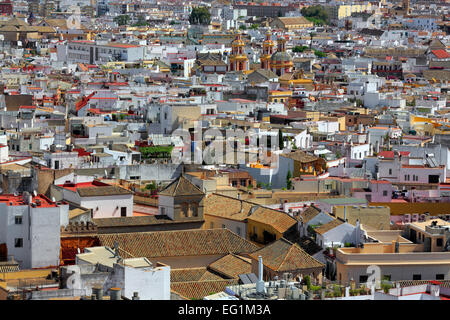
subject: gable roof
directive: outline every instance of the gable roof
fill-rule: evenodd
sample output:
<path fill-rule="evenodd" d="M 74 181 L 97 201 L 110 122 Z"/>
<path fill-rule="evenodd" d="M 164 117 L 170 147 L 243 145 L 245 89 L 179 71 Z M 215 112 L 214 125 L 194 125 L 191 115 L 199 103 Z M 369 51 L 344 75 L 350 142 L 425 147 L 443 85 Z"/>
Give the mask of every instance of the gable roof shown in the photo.
<path fill-rule="evenodd" d="M 432 53 L 439 59 L 445 59 L 450 58 L 450 55 L 446 50 L 442 49 L 437 49 L 439 50 L 431 50 Z"/>
<path fill-rule="evenodd" d="M 190 299 L 201 299 L 206 296 L 210 295 L 214 293 L 221 292 L 225 290 L 227 286 L 237 285 L 239 280 L 233 279 L 232 280 L 202 281 L 178 282 L 171 282 L 171 290 L 176 293 L 183 297 Z"/>
<path fill-rule="evenodd" d="M 319 159 L 318 157 L 312 155 L 300 150 L 285 154 L 280 154 L 280 156 L 281 156 L 292 159 L 296 161 L 298 161 L 302 163 L 306 163 L 315 161 Z"/>
<path fill-rule="evenodd" d="M 309 207 L 301 213 L 299 215 L 299 219 L 301 216 L 303 223 L 307 223 L 308 222 L 318 215 L 321 211 L 320 209 L 312 205 Z"/>
<path fill-rule="evenodd" d="M 229 254 L 212 263 L 207 267 L 210 269 L 229 278 L 238 279 L 239 274 L 244 274 L 251 273 L 252 266 L 251 265 L 250 259 L 246 259 L 237 255 L 233 254 Z"/>
<path fill-rule="evenodd" d="M 260 255 L 263 260 L 263 264 L 267 267 L 277 272 L 316 268 L 323 269 L 324 265 L 320 262 L 309 255 L 297 244 L 294 244 L 283 238 L 280 239 L 257 251 L 250 254 L 250 257 L 257 260 Z"/>
<path fill-rule="evenodd" d="M 270 226 L 280 233 L 284 233 L 298 222 L 288 214 L 284 212 L 262 206 L 258 204 L 224 195 L 216 194 L 209 194 L 204 201 L 204 214 L 207 215 L 229 219 L 238 221 L 242 221 L 246 220 L 259 222 Z"/>
<path fill-rule="evenodd" d="M 331 230 L 344 223 L 344 222 L 341 221 L 337 219 L 333 219 L 335 220 L 329 222 L 314 229 L 315 232 L 322 235 L 323 234 Z"/>
<path fill-rule="evenodd" d="M 112 234 L 101 234 L 98 236 L 101 244 L 114 247 L 114 242 L 117 241 L 121 250 L 125 253 L 124 259 L 129 256 L 150 258 L 163 257 L 191 256 L 212 255 L 225 255 L 231 253 L 247 253 L 252 252 L 258 249 L 256 245 L 246 240 L 229 230 L 224 228 L 218 229 L 179 230 L 173 231 L 143 232 Z"/>
<path fill-rule="evenodd" d="M 204 193 L 196 186 L 186 178 L 182 175 L 177 179 L 175 180 L 171 183 L 163 190 L 158 194 L 161 195 L 168 196 L 175 197 L 173 196 L 196 195 L 204 195 Z"/>
<path fill-rule="evenodd" d="M 268 81 L 268 80 L 277 78 L 277 75 L 270 70 L 262 69 L 257 69 L 248 75 L 247 78 L 250 81 L 254 82 L 258 81 L 263 82 Z"/>
<path fill-rule="evenodd" d="M 297 224 L 297 220 L 292 217 L 288 214 L 284 212 L 267 208 L 261 207 L 253 212 L 248 219 L 249 220 L 265 224 L 270 226 L 280 233 L 283 233 L 287 231 L 292 227 Z"/>
<path fill-rule="evenodd" d="M 171 269 L 170 274 L 170 282 L 181 282 L 198 281 L 219 280 L 223 280 L 223 278 L 208 271 L 206 267 L 200 267 L 196 268 Z"/>
<path fill-rule="evenodd" d="M 282 22 L 284 26 L 295 25 L 300 25 L 305 24 L 309 25 L 313 23 L 301 15 L 298 17 L 278 17 L 277 19 L 281 21 Z"/>

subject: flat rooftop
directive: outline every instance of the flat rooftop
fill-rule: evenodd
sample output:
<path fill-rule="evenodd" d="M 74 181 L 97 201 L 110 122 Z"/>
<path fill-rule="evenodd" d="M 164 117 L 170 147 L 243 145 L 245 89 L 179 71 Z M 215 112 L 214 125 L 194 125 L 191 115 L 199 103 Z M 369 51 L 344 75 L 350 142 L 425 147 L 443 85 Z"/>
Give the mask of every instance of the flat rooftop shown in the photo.
<path fill-rule="evenodd" d="M 22 195 L 2 194 L 4 195 L 0 195 L 0 203 L 4 203 L 8 206 L 24 206 L 29 204 L 24 201 L 24 200 Z M 32 203 L 39 203 L 41 204 L 36 207 L 57 207 L 57 204 L 45 196 L 41 194 L 40 194 L 36 196 L 32 196 Z"/>

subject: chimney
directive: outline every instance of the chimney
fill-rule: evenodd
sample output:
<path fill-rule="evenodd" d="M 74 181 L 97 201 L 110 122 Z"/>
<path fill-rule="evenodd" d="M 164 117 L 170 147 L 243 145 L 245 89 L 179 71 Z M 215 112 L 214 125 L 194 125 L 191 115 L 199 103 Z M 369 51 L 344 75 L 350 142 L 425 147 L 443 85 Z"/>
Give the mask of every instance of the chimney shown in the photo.
<path fill-rule="evenodd" d="M 244 212 L 243 211 L 243 199 L 242 201 L 241 196 L 242 195 L 238 194 L 238 198 L 240 201 L 240 205 L 241 205 L 240 209 L 240 213 Z"/>
<path fill-rule="evenodd" d="M 111 288 L 110 291 L 110 300 L 121 300 L 121 289 L 119 288 Z"/>
<path fill-rule="evenodd" d="M 257 294 L 258 293 L 263 293 L 264 291 L 263 271 L 263 265 L 262 258 L 260 255 L 258 258 L 258 281 L 256 285 Z"/>
<path fill-rule="evenodd" d="M 97 300 L 103 300 L 103 287 L 101 286 L 97 286 L 92 288 L 93 296 L 94 294 L 97 298 Z"/>

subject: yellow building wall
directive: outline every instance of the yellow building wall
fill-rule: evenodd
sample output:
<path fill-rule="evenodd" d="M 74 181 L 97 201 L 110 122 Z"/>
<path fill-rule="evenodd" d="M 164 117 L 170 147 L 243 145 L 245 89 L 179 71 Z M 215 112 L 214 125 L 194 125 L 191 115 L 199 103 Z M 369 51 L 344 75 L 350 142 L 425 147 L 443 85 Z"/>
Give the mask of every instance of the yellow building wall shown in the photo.
<path fill-rule="evenodd" d="M 263 232 L 266 231 L 272 234 L 275 234 L 277 240 L 283 237 L 283 234 L 277 231 L 269 225 L 265 224 L 252 220 L 248 220 L 247 225 L 247 235 L 248 239 L 251 239 L 250 235 L 255 233 L 254 232 L 254 228 L 256 227 L 256 232 L 258 241 L 262 242 L 264 238 Z"/>
<path fill-rule="evenodd" d="M 450 203 L 411 203 L 381 202 L 383 203 L 377 202 L 372 202 L 368 204 L 371 206 L 388 206 L 390 209 L 390 214 L 392 215 L 413 214 L 417 213 L 418 214 L 423 214 L 427 212 L 431 215 L 436 216 L 442 214 L 448 214 L 450 211 Z"/>
<path fill-rule="evenodd" d="M 371 10 L 372 6 L 369 2 L 368 4 L 360 5 L 343 5 L 339 6 L 338 11 L 338 19 L 342 19 L 350 16 L 354 12 L 362 12 L 367 10 L 367 11 Z"/>
<path fill-rule="evenodd" d="M 390 230 L 390 208 L 386 206 L 382 208 L 353 208 L 353 206 L 346 206 L 346 217 L 349 224 L 355 225 L 357 220 L 359 219 L 360 223 L 379 230 Z M 333 209 L 333 214 L 337 217 L 344 218 L 344 206 L 335 206 Z"/>

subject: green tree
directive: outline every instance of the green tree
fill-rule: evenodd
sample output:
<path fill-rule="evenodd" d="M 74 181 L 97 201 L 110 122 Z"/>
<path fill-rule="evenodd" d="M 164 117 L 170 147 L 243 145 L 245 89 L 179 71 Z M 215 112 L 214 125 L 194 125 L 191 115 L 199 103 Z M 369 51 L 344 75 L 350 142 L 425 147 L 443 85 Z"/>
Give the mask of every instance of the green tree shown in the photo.
<path fill-rule="evenodd" d="M 304 283 L 306 284 L 308 291 L 311 287 L 311 279 L 309 275 L 305 275 L 304 279 Z"/>
<path fill-rule="evenodd" d="M 304 52 L 304 51 L 309 48 L 306 46 L 295 46 L 292 50 L 293 52 L 298 53 Z"/>
<path fill-rule="evenodd" d="M 287 174 L 286 179 L 287 189 L 290 190 L 292 189 L 292 180 L 291 182 L 292 174 L 290 170 L 289 170 Z"/>
<path fill-rule="evenodd" d="M 324 25 L 328 24 L 329 20 L 328 14 L 323 6 L 319 5 L 315 5 L 313 6 L 305 7 L 301 9 L 301 14 L 307 19 L 317 25 Z"/>
<path fill-rule="evenodd" d="M 278 136 L 279 140 L 279 149 L 282 150 L 284 149 L 284 145 L 283 134 L 280 128 L 279 130 Z"/>
<path fill-rule="evenodd" d="M 317 57 L 322 58 L 326 57 L 326 54 L 323 52 L 319 50 L 314 50 L 314 53 Z"/>
<path fill-rule="evenodd" d="M 154 190 L 156 189 L 156 185 L 153 181 L 152 183 L 146 185 L 145 189 L 150 190 Z"/>
<path fill-rule="evenodd" d="M 140 16 L 139 15 L 138 20 L 133 26 L 139 27 L 140 26 L 148 26 L 149 24 L 145 19 L 144 17 Z"/>
<path fill-rule="evenodd" d="M 194 8 L 193 8 L 189 17 L 189 20 L 190 24 L 199 25 L 209 25 L 211 20 L 211 16 L 210 13 L 206 7 L 196 7 Z"/>
<path fill-rule="evenodd" d="M 131 17 L 127 15 L 121 15 L 116 17 L 112 20 L 115 22 L 120 26 L 127 25 L 129 24 Z"/>
<path fill-rule="evenodd" d="M 243 24 L 242 23 L 239 27 L 240 30 L 246 30 L 247 29 L 245 25 Z"/>
<path fill-rule="evenodd" d="M 259 24 L 252 24 L 250 27 L 250 29 L 256 30 L 260 27 Z"/>

